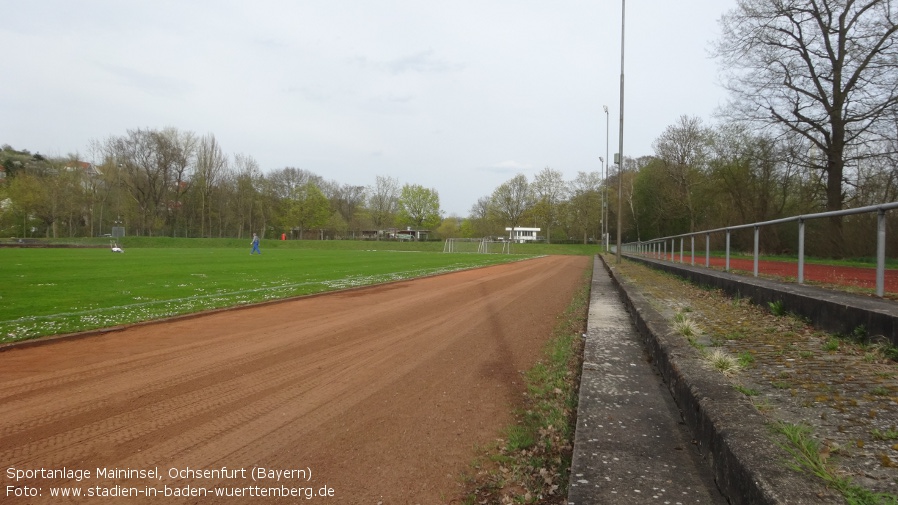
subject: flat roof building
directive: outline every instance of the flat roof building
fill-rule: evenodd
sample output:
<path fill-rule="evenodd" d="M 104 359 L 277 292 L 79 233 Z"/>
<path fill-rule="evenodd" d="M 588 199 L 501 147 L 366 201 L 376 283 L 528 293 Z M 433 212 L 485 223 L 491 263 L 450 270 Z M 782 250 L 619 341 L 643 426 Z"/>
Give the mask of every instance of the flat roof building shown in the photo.
<path fill-rule="evenodd" d="M 529 241 L 533 241 L 537 240 L 537 233 L 542 229 L 540 228 L 514 227 L 515 228 L 507 227 L 506 226 L 505 231 L 509 232 L 509 240 L 516 242 L 523 243 Z"/>

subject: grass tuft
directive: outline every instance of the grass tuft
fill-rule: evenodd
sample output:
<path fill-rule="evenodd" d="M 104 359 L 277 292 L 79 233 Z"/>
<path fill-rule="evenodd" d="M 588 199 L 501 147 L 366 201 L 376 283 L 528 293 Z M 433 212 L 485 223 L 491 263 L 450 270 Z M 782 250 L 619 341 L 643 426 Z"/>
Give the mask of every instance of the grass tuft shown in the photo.
<path fill-rule="evenodd" d="M 732 387 L 744 395 L 750 397 L 759 395 L 760 393 L 758 390 L 740 385 L 735 385 Z"/>
<path fill-rule="evenodd" d="M 773 302 L 768 302 L 768 306 L 770 310 L 771 314 L 776 316 L 781 317 L 786 315 L 786 310 L 784 304 L 781 300 L 778 300 Z"/>
<path fill-rule="evenodd" d="M 780 422 L 773 425 L 774 431 L 785 439 L 785 443 L 778 442 L 777 445 L 788 453 L 792 459 L 788 463 L 789 467 L 796 471 L 813 475 L 824 481 L 827 486 L 840 492 L 849 505 L 893 505 L 898 504 L 898 496 L 890 493 L 874 493 L 853 483 L 850 478 L 837 475 L 835 471 L 828 463 L 829 450 L 821 450 L 819 444 L 812 436 L 812 429 L 806 425 Z"/>
<path fill-rule="evenodd" d="M 748 351 L 742 351 L 738 356 L 738 360 L 740 367 L 745 368 L 751 366 L 755 361 L 754 355 Z"/>
<path fill-rule="evenodd" d="M 728 353 L 722 349 L 715 349 L 705 354 L 705 358 L 711 365 L 716 370 L 721 372 L 725 375 L 730 376 L 735 374 L 742 369 L 738 358 Z"/>
<path fill-rule="evenodd" d="M 685 314 L 679 311 L 675 317 L 675 324 L 674 322 L 675 329 L 679 334 L 687 338 L 694 337 L 699 334 L 699 329 L 697 324 Z"/>

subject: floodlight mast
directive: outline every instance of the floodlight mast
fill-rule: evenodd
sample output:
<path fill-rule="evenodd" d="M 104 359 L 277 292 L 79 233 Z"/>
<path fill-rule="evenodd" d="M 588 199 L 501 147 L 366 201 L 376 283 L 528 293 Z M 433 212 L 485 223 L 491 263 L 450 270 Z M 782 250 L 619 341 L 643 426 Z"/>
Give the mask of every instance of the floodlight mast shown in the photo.
<path fill-rule="evenodd" d="M 622 220 L 622 175 L 624 159 L 623 152 L 624 116 L 624 45 L 625 38 L 624 36 L 625 28 L 625 0 L 622 0 L 622 20 L 621 43 L 621 65 L 620 88 L 620 119 L 619 136 L 618 193 L 617 239 L 616 244 L 616 263 L 620 264 L 621 260 L 622 232 L 621 234 Z"/>
<path fill-rule="evenodd" d="M 605 159 L 600 156 L 599 158 L 601 165 L 601 181 L 602 186 L 600 196 L 600 244 L 600 250 L 604 253 L 605 237 L 604 233 L 605 221 L 605 194 L 604 190 L 605 182 Z"/>
<path fill-rule="evenodd" d="M 603 198 L 602 219 L 603 224 L 602 235 L 602 243 L 607 253 L 608 247 L 607 199 L 607 185 L 605 180 L 606 178 L 607 170 L 603 167 L 603 181 L 602 194 Z M 603 166 L 610 168 L 611 160 L 609 156 L 609 133 L 610 119 L 608 105 L 603 105 L 604 111 L 606 115 L 606 151 L 605 160 L 607 160 L 607 165 Z"/>

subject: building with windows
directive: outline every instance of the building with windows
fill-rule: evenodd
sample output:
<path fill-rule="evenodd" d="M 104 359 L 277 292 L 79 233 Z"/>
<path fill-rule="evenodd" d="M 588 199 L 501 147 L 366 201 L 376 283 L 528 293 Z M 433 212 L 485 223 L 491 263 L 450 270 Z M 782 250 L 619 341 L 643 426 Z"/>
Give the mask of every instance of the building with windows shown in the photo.
<path fill-rule="evenodd" d="M 542 229 L 539 228 L 513 227 L 515 228 L 506 227 L 505 231 L 509 233 L 509 240 L 520 243 L 538 240 L 537 233 Z"/>

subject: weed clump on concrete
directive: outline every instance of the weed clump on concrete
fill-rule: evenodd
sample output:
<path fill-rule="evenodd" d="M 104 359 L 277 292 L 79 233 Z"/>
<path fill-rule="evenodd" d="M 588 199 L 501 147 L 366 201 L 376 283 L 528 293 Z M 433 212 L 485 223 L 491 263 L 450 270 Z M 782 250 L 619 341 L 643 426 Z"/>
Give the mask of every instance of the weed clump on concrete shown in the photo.
<path fill-rule="evenodd" d="M 705 358 L 712 366 L 716 370 L 721 372 L 725 375 L 730 376 L 734 375 L 742 369 L 738 358 L 721 349 L 714 349 L 714 350 L 705 354 Z"/>

